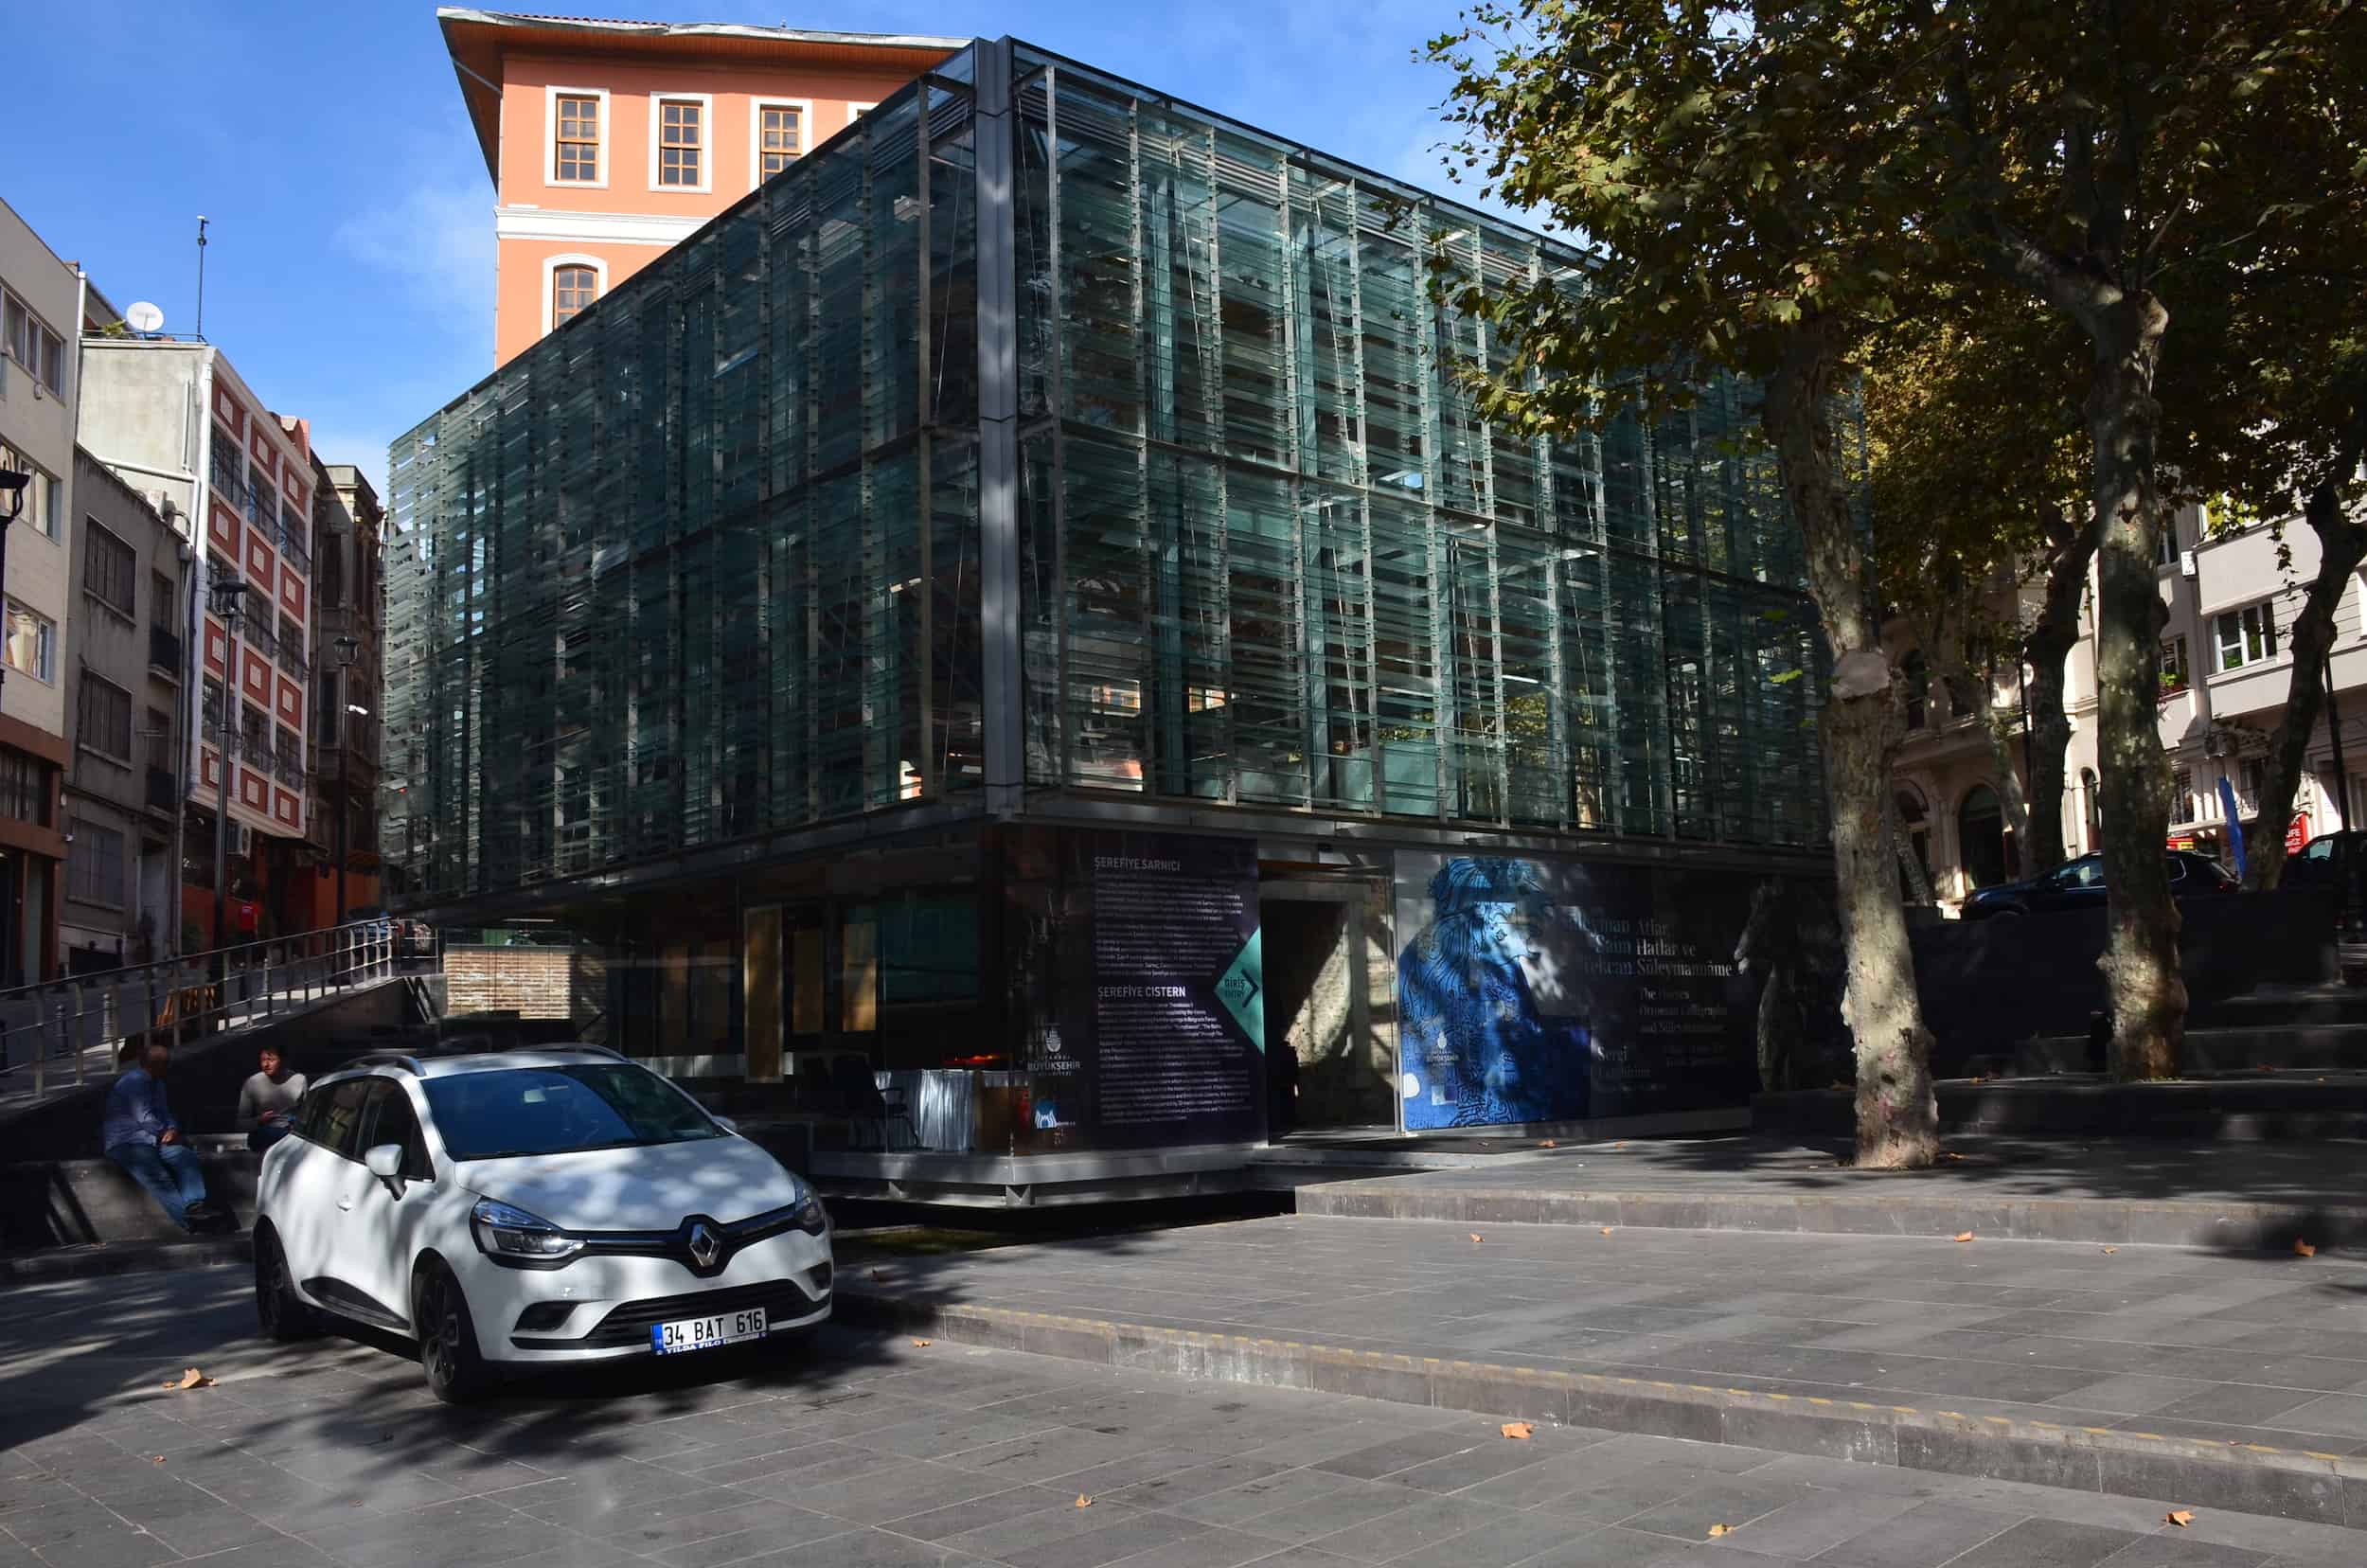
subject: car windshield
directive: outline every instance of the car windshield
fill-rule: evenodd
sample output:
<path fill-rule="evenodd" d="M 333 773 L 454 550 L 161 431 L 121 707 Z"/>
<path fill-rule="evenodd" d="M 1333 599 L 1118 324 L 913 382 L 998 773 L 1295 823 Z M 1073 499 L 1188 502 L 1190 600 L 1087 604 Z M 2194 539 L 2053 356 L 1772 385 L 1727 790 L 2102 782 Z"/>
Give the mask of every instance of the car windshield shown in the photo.
<path fill-rule="evenodd" d="M 639 1066 L 620 1062 L 552 1065 L 461 1074 L 427 1079 L 423 1087 L 436 1126 L 450 1156 L 456 1161 L 552 1154 L 723 1137 L 722 1130 L 690 1099 L 662 1078 Z"/>

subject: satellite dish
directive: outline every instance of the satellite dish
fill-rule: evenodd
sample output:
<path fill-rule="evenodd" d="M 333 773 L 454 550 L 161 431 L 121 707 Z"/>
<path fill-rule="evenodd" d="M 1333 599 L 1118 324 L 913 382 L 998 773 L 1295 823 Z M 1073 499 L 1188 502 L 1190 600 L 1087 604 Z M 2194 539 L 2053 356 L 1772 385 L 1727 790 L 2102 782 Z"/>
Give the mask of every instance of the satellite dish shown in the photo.
<path fill-rule="evenodd" d="M 153 303 L 142 300 L 133 302 L 126 312 L 126 324 L 136 332 L 149 333 L 160 330 L 164 324 L 165 317 L 160 308 Z"/>

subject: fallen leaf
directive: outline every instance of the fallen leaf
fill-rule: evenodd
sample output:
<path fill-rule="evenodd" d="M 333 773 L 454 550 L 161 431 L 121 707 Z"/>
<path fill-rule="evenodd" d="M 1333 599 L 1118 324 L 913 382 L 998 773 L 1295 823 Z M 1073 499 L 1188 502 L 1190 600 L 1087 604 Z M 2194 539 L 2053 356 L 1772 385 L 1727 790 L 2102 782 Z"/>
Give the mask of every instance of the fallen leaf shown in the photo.
<path fill-rule="evenodd" d="M 2192 1510 L 2178 1509 L 2168 1512 L 2165 1516 L 2166 1522 L 2182 1528 L 2189 1526 L 2194 1517 Z"/>
<path fill-rule="evenodd" d="M 1091 1496 L 1081 1493 L 1077 1497 L 1074 1506 L 1079 1509 L 1087 1508 L 1093 1506 L 1094 1501 Z"/>
<path fill-rule="evenodd" d="M 161 1454 L 151 1455 L 151 1462 L 158 1465 L 166 1464 L 166 1457 Z"/>
<path fill-rule="evenodd" d="M 1721 1538 L 1733 1532 L 1736 1527 L 1722 1523 L 1712 1524 L 1708 1532 L 1709 1538 L 1714 1539 Z"/>
<path fill-rule="evenodd" d="M 216 1380 L 205 1374 L 197 1366 L 187 1367 L 178 1381 L 165 1386 L 186 1390 L 210 1386 L 214 1385 Z"/>
<path fill-rule="evenodd" d="M 925 1339 L 915 1339 L 911 1342 L 914 1347 L 927 1347 L 933 1343 L 929 1340 Z"/>
<path fill-rule="evenodd" d="M 2118 1248 L 2111 1246 L 2105 1246 L 2101 1248 L 2101 1252 L 2106 1255 L 2115 1254 Z"/>
<path fill-rule="evenodd" d="M 1967 1243 L 1975 1240 L 1975 1233 L 1970 1230 L 1954 1235 L 1953 1240 L 1959 1243 Z"/>
<path fill-rule="evenodd" d="M 1500 1430 L 1504 1438 L 1518 1440 L 1525 1440 L 1533 1437 L 1533 1424 L 1523 1421 L 1510 1421 L 1503 1424 Z"/>
<path fill-rule="evenodd" d="M 2314 1244 L 2305 1239 L 2296 1238 L 2292 1248 L 2296 1255 L 2305 1258 L 2314 1256 L 2317 1249 Z"/>
<path fill-rule="evenodd" d="M 1943 1161 L 1953 1162 L 1961 1162 L 1966 1158 L 1962 1153 L 1953 1151 L 1946 1151 L 1939 1156 Z"/>
<path fill-rule="evenodd" d="M 1483 1237 L 1478 1233 L 1471 1233 L 1469 1238 L 1473 1243 L 1478 1244 L 1483 1243 Z"/>
<path fill-rule="evenodd" d="M 1601 1234 L 1606 1237 L 1611 1237 L 1613 1233 L 1612 1227 L 1601 1227 Z"/>
<path fill-rule="evenodd" d="M 1552 1149 L 1557 1147 L 1557 1141 L 1553 1139 L 1546 1139 L 1541 1141 L 1539 1148 Z"/>
<path fill-rule="evenodd" d="M 1623 1149 L 1628 1146 L 1622 1141 L 1620 1142 L 1614 1142 L 1612 1149 Z"/>

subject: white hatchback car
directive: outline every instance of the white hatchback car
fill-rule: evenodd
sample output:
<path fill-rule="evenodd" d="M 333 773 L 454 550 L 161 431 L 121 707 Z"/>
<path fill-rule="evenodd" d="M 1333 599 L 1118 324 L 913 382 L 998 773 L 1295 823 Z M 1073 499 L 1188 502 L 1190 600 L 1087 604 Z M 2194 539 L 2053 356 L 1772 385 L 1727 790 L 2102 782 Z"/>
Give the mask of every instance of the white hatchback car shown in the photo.
<path fill-rule="evenodd" d="M 833 1264 L 829 1219 L 810 1186 L 665 1078 L 604 1047 L 574 1046 L 446 1058 L 368 1057 L 311 1085 L 292 1131 L 264 1156 L 254 1233 L 258 1316 L 264 1334 L 284 1341 L 312 1332 L 324 1312 L 415 1338 L 433 1391 L 455 1401 L 480 1392 L 504 1369 L 702 1350 L 813 1327 L 830 1315 Z"/>

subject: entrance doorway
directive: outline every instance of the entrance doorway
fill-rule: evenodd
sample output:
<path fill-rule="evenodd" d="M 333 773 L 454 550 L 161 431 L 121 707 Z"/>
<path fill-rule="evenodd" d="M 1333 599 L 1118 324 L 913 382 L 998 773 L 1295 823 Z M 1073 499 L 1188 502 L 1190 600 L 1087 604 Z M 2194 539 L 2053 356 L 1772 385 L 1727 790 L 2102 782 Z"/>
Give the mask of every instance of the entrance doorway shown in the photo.
<path fill-rule="evenodd" d="M 1268 882 L 1260 887 L 1261 947 L 1264 970 L 1270 1137 L 1278 1139 L 1292 1131 L 1394 1128 L 1397 1120 L 1395 1028 L 1385 900 L 1357 884 Z"/>

